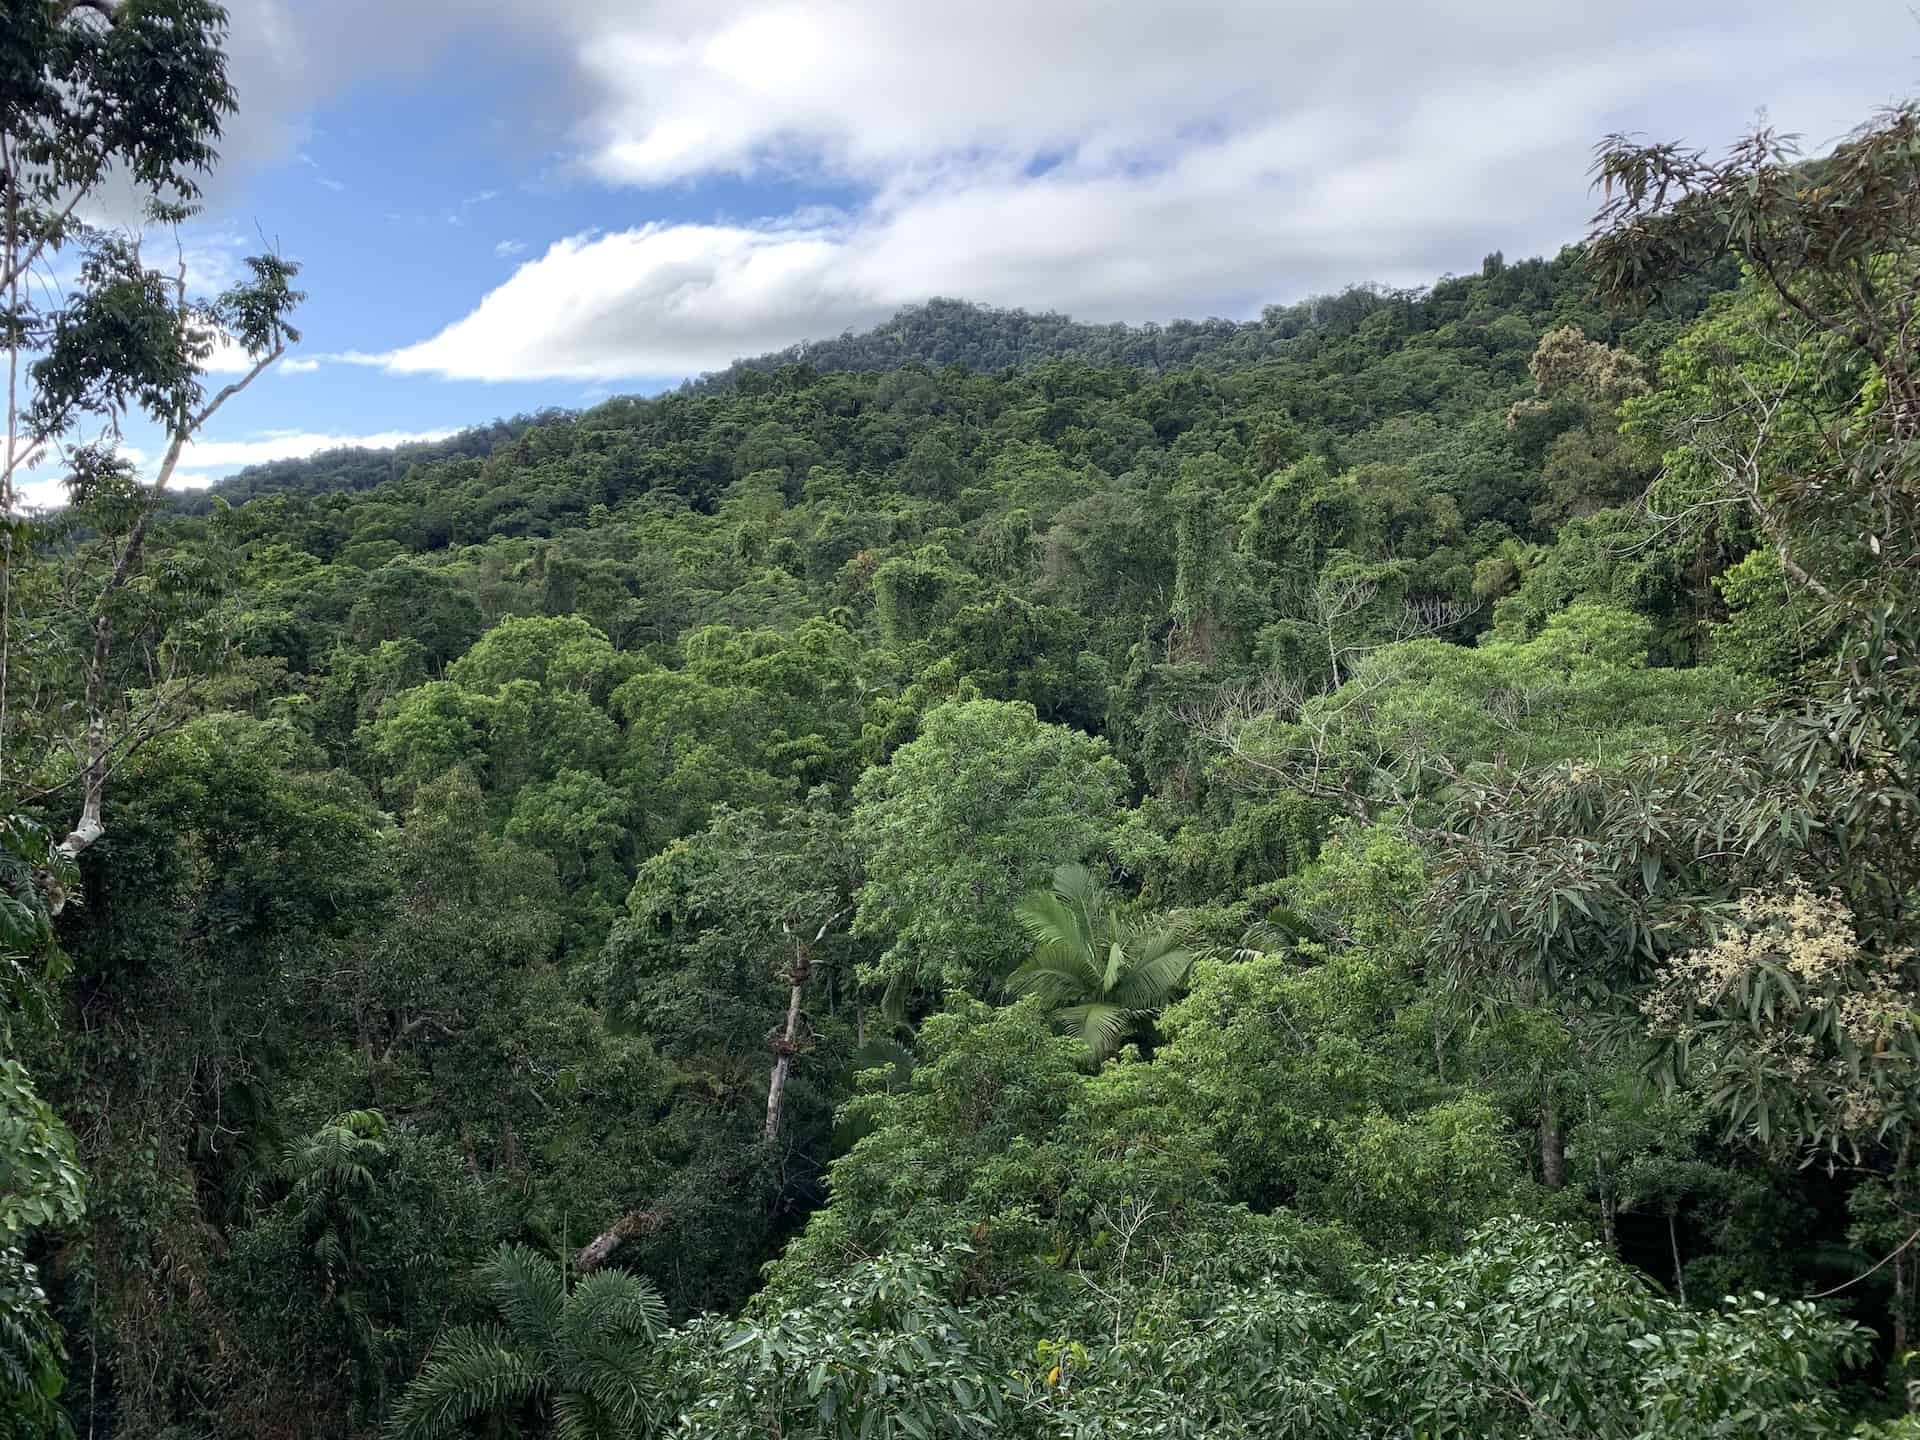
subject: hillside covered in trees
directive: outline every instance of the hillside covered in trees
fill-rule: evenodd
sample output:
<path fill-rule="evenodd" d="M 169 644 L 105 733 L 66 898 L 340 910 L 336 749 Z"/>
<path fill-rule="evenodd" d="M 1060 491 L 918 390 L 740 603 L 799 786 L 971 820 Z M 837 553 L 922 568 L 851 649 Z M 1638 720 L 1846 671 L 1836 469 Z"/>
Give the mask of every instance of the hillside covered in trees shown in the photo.
<path fill-rule="evenodd" d="M 876 331 L 749 362 L 673 393 L 521 418 L 432 447 L 283 464 L 182 504 L 108 454 L 79 449 L 64 511 L 7 521 L 0 736 L 0 1437 L 826 1436 L 836 1438 L 1905 1436 L 1920 1266 L 1920 955 L 1920 626 L 1916 626 L 1920 112 L 1896 110 L 1813 163 L 1757 139 L 1723 160 L 1614 140 L 1599 152 L 1605 208 L 1586 244 L 1403 293 L 1358 290 L 1249 321 L 1130 330 L 935 301 Z M 54 313 L 11 302 L 35 362 L 19 445 L 131 404 L 184 435 L 239 390 L 201 380 L 210 324 L 268 365 L 293 341 L 293 269 L 267 256 L 226 296 L 171 295 L 132 246 L 27 223 L 9 234 L 88 247 L 99 283 Z M 220 113 L 217 29 L 167 53 L 209 102 L 116 138 L 75 97 L 122 82 L 111 39 L 50 50 L 60 84 L 29 100 L 80 158 L 193 174 Z M 8 180 L 17 214 L 44 217 L 52 196 Z"/>
<path fill-rule="evenodd" d="M 956 366 L 987 374 L 1054 361 L 1078 361 L 1097 368 L 1218 369 L 1284 359 L 1306 361 L 1308 373 L 1325 375 L 1357 362 L 1352 355 L 1317 364 L 1329 346 L 1338 346 L 1379 310 L 1398 307 L 1404 312 L 1393 328 L 1407 334 L 1436 328 L 1454 315 L 1462 283 L 1448 278 L 1433 292 L 1395 292 L 1366 285 L 1285 307 L 1269 306 L 1259 321 L 1243 324 L 1222 320 L 1142 326 L 1077 324 L 1068 318 L 941 299 L 901 309 L 886 326 L 748 359 L 679 387 L 684 394 L 728 393 L 786 370 L 873 372 L 920 366 L 938 369 Z M 507 419 L 461 432 L 443 441 L 379 450 L 344 448 L 306 459 L 250 466 L 202 491 L 175 494 L 171 505 L 202 514 L 216 497 L 234 505 L 257 495 L 367 489 L 397 477 L 412 465 L 457 456 L 482 456 L 536 424 L 575 418 L 558 411 Z M 1646 317 L 1616 317 L 1590 294 L 1568 294 L 1564 274 L 1533 261 L 1516 268 L 1491 302 L 1538 325 L 1556 319 L 1600 333 L 1641 328 Z M 1726 265 L 1689 280 L 1686 297 L 1663 307 L 1663 318 L 1691 313 L 1713 289 L 1730 287 L 1738 277 L 1737 267 Z M 1506 273 L 1505 256 L 1493 254 L 1483 264 L 1488 277 Z M 1657 347 L 1654 331 L 1637 336 L 1638 348 Z"/>

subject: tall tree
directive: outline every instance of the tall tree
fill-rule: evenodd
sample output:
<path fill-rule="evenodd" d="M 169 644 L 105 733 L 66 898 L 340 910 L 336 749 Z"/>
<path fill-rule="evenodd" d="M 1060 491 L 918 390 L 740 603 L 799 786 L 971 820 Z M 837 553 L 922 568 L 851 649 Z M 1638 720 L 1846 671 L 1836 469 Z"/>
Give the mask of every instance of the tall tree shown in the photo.
<path fill-rule="evenodd" d="M 1920 298 L 1920 104 L 1909 101 L 1876 117 L 1826 156 L 1806 161 L 1791 138 L 1761 128 L 1718 158 L 1681 145 L 1614 136 L 1601 145 L 1593 170 L 1605 200 L 1586 248 L 1591 268 L 1612 299 L 1640 304 L 1730 254 L 1750 267 L 1777 305 L 1760 320 L 1776 362 L 1715 410 L 1691 417 L 1678 439 L 1692 446 L 1719 481 L 1720 493 L 1703 501 L 1746 509 L 1793 581 L 1844 610 L 1910 598 L 1920 541 L 1920 345 L 1913 321 Z M 1810 428 L 1816 452 L 1791 468 L 1773 463 L 1784 431 Z"/>
<path fill-rule="evenodd" d="M 156 512 L 187 445 L 210 419 L 299 339 L 287 318 L 302 297 L 291 286 L 298 267 L 272 253 L 248 258 L 246 280 L 211 298 L 194 294 L 178 228 L 196 212 L 200 181 L 213 163 L 223 121 L 236 107 L 225 65 L 226 11 L 209 0 L 10 0 L 0 30 L 0 341 L 6 352 L 7 427 L 0 485 L 0 765 L 12 744 L 13 697 L 31 685 L 36 707 L 72 708 L 71 729 L 43 734 L 55 751 L 27 758 L 34 782 L 73 790 L 77 817 L 58 848 L 74 858 L 104 835 L 103 797 L 109 777 L 160 722 L 189 680 L 184 651 L 151 625 L 138 585 Z M 50 615 L 23 615 L 18 569 L 45 546 L 22 510 L 19 484 L 28 472 L 50 467 L 59 475 L 96 541 L 79 547 L 66 601 Z M 125 232 L 92 228 L 77 217 L 114 175 L 131 180 L 145 206 L 142 226 Z M 143 482 L 115 449 L 121 421 L 132 413 L 159 427 L 163 442 L 157 469 Z M 62 299 L 48 301 L 34 274 L 63 257 L 78 279 Z M 215 389 L 205 379 L 217 360 L 237 377 Z M 162 269 L 147 258 L 171 234 L 173 256 Z M 130 646 L 144 649 L 139 666 L 120 664 Z M 152 694 L 144 705 L 128 702 L 134 684 Z"/>
<path fill-rule="evenodd" d="M 745 1002 L 745 1024 L 773 1022 L 765 1039 L 774 1057 L 767 1089 L 763 1138 L 770 1146 L 779 1139 L 786 1092 L 796 1059 L 812 1045 L 816 1033 L 806 1007 L 816 968 L 826 969 L 838 958 L 855 882 L 855 861 L 829 791 L 822 788 L 772 817 L 722 805 L 701 833 L 676 843 L 644 868 L 629 898 L 629 918 L 617 926 L 605 953 L 623 998 L 645 984 L 633 961 L 652 943 L 665 943 L 674 951 L 665 980 L 684 997 L 712 977 L 748 992 L 698 997 L 696 1025 L 707 1042 L 724 1014 Z M 760 1003 L 767 981 L 778 987 L 780 1007 L 770 1018 Z"/>
<path fill-rule="evenodd" d="M 855 933 L 892 942 L 885 955 L 869 969 L 869 979 L 933 987 L 990 987 L 1017 961 L 1020 947 L 1004 921 L 1015 902 L 1042 885 L 1056 864 L 1084 859 L 1111 846 L 1125 776 L 1104 742 L 1064 727 L 1040 722 L 1031 704 L 955 700 L 927 713 L 920 737 L 897 751 L 888 765 L 870 770 L 856 786 L 852 830 L 864 866 Z"/>

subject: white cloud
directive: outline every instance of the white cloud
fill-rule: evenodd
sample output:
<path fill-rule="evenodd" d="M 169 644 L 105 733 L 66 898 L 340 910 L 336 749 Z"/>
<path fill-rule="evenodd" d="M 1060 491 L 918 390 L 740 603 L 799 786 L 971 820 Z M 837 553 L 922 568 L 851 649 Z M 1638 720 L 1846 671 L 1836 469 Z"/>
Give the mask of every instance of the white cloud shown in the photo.
<path fill-rule="evenodd" d="M 204 371 L 211 376 L 237 376 L 251 370 L 256 361 L 233 337 L 222 334 L 215 339 L 213 351 L 203 364 Z"/>
<path fill-rule="evenodd" d="M 244 440 L 203 440 L 190 443 L 182 453 L 179 483 L 190 489 L 183 477 L 189 474 L 204 476 L 277 460 L 304 459 L 329 450 L 344 448 L 382 449 L 444 439 L 457 432 L 449 428 L 423 431 L 387 431 L 364 434 L 286 430 L 260 432 Z"/>
<path fill-rule="evenodd" d="M 1437 95 L 1499 97 L 1510 83 L 1599 60 L 1618 69 L 1620 110 L 1656 93 L 1667 121 L 1683 130 L 1753 108 L 1819 98 L 1806 122 L 1824 135 L 1854 122 L 1864 108 L 1910 86 L 1916 29 L 1905 0 L 1852 0 L 1844 27 L 1797 0 L 1620 0 L 1604 9 L 1535 0 L 1375 0 L 1291 0 L 1283 5 L 1234 0 L 974 0 L 968 5 L 903 4 L 896 0 L 465 0 L 232 0 L 231 64 L 245 122 L 229 127 L 227 160 L 294 151 L 310 131 L 305 115 L 317 101 L 374 72 L 424 68 L 461 35 L 510 45 L 524 67 L 556 69 L 566 83 L 496 100 L 494 118 L 507 128 L 569 126 L 587 167 L 606 178 L 648 184 L 721 172 L 827 171 L 884 183 L 901 170 L 983 155 L 1165 156 L 1196 133 L 1238 130 L 1360 99 L 1373 114 L 1394 115 Z M 1691 73 L 1684 87 L 1654 82 L 1661 58 L 1680 59 Z"/>
<path fill-rule="evenodd" d="M 311 105 L 372 71 L 429 64 L 457 34 L 502 45 L 553 82 L 502 91 L 490 119 L 531 155 L 561 154 L 572 176 L 645 189 L 740 175 L 801 185 L 826 179 L 849 213 L 653 225 L 560 241 L 434 335 L 380 358 L 396 370 L 475 378 L 624 378 L 686 374 L 750 351 L 835 332 L 931 294 L 1067 309 L 1090 319 L 1236 313 L 1351 281 L 1422 282 L 1499 247 L 1512 255 L 1548 250 L 1578 235 L 1591 206 L 1584 175 L 1591 142 L 1617 128 L 1718 143 L 1759 104 L 1819 145 L 1909 88 L 1919 32 L 1904 0 L 1850 0 L 1845 26 L 1801 0 L 1623 0 L 1604 8 L 1527 0 L 1292 0 L 1282 5 L 1236 0 L 974 0 L 965 6 L 870 0 L 389 0 L 233 0 L 233 63 L 245 123 L 230 127 L 228 159 L 298 147 Z M 490 190 L 434 214 L 455 226 Z"/>
<path fill-rule="evenodd" d="M 344 192 L 347 188 L 345 183 L 333 178 L 323 176 L 318 178 L 318 183 L 323 187 L 336 194 Z"/>
<path fill-rule="evenodd" d="M 244 439 L 207 439 L 188 444 L 183 450 L 170 483 L 170 492 L 204 488 L 240 468 L 279 460 L 304 459 L 331 450 L 345 448 L 383 449 L 445 439 L 458 432 L 449 428 L 418 431 L 387 431 L 361 434 L 294 430 L 259 431 Z M 19 489 L 26 508 L 52 508 L 65 502 L 58 457 L 50 456 L 26 473 Z M 151 479 L 160 455 L 131 444 L 121 444 L 118 451 L 144 478 Z"/>
<path fill-rule="evenodd" d="M 557 242 L 541 258 L 524 263 L 469 316 L 427 341 L 381 356 L 355 357 L 399 373 L 432 373 L 460 379 L 497 380 L 557 377 L 599 379 L 677 373 L 775 343 L 849 313 L 878 318 L 886 304 L 863 296 L 854 277 L 834 274 L 845 240 L 829 233 L 702 226 L 651 226 L 606 236 L 581 235 Z"/>
<path fill-rule="evenodd" d="M 222 334 L 215 339 L 213 351 L 201 366 L 207 375 L 218 377 L 233 377 L 243 375 L 252 370 L 259 357 L 249 354 L 241 344 L 231 336 Z M 295 374 L 308 373 L 318 369 L 327 356 L 323 355 L 311 357 L 284 356 L 273 368 L 283 372 Z"/>
<path fill-rule="evenodd" d="M 518 255 L 526 251 L 528 247 L 526 242 L 516 239 L 503 239 L 495 244 L 493 253 L 499 258 L 510 258 Z"/>
<path fill-rule="evenodd" d="M 849 213 L 795 213 L 754 222 L 660 223 L 560 240 L 435 335 L 376 358 L 393 371 L 485 380 L 671 377 L 873 320 L 931 294 L 1068 311 L 1091 320 L 1253 313 L 1259 305 L 1362 280 L 1410 285 L 1477 264 L 1484 252 L 1548 253 L 1579 234 L 1592 205 L 1584 173 L 1593 140 L 1615 128 L 1723 139 L 1764 99 L 1781 123 L 1823 143 L 1863 117 L 1877 91 L 1898 92 L 1918 29 L 1899 0 L 1859 0 L 1845 28 L 1826 23 L 1795 0 L 1631 0 L 1579 19 L 1535 0 L 1360 7 L 1338 0 L 1257 7 L 1234 0 L 977 1 L 969 6 L 898 5 L 897 0 L 659 0 L 639 5 L 582 0 L 563 19 L 589 97 L 575 128 L 584 170 L 608 183 L 656 186 L 726 173 L 835 178 L 860 198 Z M 476 12 L 517 24 L 533 0 L 478 0 Z"/>
<path fill-rule="evenodd" d="M 653 184 L 720 171 L 819 169 L 884 182 L 901 169 L 987 153 L 1025 157 L 1050 154 L 1163 157 L 1196 131 L 1236 131 L 1362 99 L 1369 113 L 1391 117 L 1443 95 L 1498 99 L 1509 86 L 1598 62 L 1614 69 L 1621 103 L 1661 91 L 1668 115 L 1690 104 L 1664 77 L 1669 59 L 1682 61 L 1702 99 L 1734 98 L 1737 109 L 1794 98 L 1766 88 L 1786 71 L 1847 103 L 1838 123 L 1852 123 L 1867 72 L 1894 86 L 1906 80 L 1915 29 L 1901 0 L 1854 0 L 1847 27 L 1834 27 L 1797 0 L 1621 0 L 1603 11 L 1523 0 L 1353 5 L 1349 0 L 1305 0 L 1263 5 L 1237 0 L 1048 0 L 974 0 L 968 5 L 899 4 L 899 0 L 658 0 L 638 6 L 573 6 L 579 65 L 594 85 L 581 129 L 593 168 L 610 179 Z M 1844 68 L 1821 77 L 1821 63 Z"/>
<path fill-rule="evenodd" d="M 245 274 L 244 257 L 250 247 L 246 236 L 229 232 L 212 232 L 186 237 L 180 255 L 186 266 L 189 287 L 192 292 L 203 295 L 215 295 L 238 283 Z M 149 263 L 165 271 L 170 269 L 169 249 L 173 241 L 165 232 L 154 232 L 142 247 Z M 251 248 L 259 249 L 257 241 Z"/>

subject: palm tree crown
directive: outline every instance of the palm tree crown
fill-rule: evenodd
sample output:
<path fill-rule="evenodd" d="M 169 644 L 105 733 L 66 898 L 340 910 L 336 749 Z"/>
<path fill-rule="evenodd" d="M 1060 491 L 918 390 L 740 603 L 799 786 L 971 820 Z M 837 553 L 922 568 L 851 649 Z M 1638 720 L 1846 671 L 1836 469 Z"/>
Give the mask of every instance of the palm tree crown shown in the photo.
<path fill-rule="evenodd" d="M 1082 865 L 1070 864 L 1056 868 L 1051 891 L 1026 898 L 1015 907 L 1016 920 L 1034 944 L 1032 956 L 1006 979 L 1006 988 L 1013 996 L 1038 995 L 1061 1024 L 1085 1041 L 1098 1064 L 1143 1029 L 1181 988 L 1195 957 L 1171 930 L 1129 920 L 1115 912 L 1111 892 Z"/>
<path fill-rule="evenodd" d="M 457 1432 L 476 1416 L 533 1412 L 551 1420 L 558 1440 L 636 1434 L 652 1418 L 653 1378 L 649 1348 L 666 1324 L 665 1305 L 646 1280 L 618 1270 L 596 1270 L 569 1289 L 556 1262 L 524 1246 L 504 1245 L 481 1268 L 481 1276 L 506 1324 L 455 1329 L 442 1338 L 397 1408 L 390 1432 L 398 1440 L 432 1440 Z"/>

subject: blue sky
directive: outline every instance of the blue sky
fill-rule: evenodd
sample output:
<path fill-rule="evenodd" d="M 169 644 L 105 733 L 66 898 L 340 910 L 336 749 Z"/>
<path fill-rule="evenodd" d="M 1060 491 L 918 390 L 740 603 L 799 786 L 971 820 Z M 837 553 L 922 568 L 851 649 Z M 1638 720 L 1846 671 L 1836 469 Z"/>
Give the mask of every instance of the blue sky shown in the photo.
<path fill-rule="evenodd" d="M 197 278 L 216 285 L 263 236 L 304 265 L 303 345 L 218 416 L 184 464 L 186 484 L 329 443 L 434 434 L 517 411 L 659 388 L 742 355 L 870 324 L 930 294 L 1066 311 L 1087 320 L 1236 316 L 1355 281 L 1420 284 L 1500 249 L 1517 258 L 1578 238 L 1592 204 L 1583 174 L 1593 141 L 1618 128 L 1721 144 L 1759 110 L 1818 147 L 1915 86 L 1920 29 L 1905 0 L 1852 0 L 1836 9 L 1793 0 L 1290 0 L 982 0 L 939 6 L 906 0 L 232 0 L 232 67 L 241 102 L 204 215 L 187 236 Z"/>

